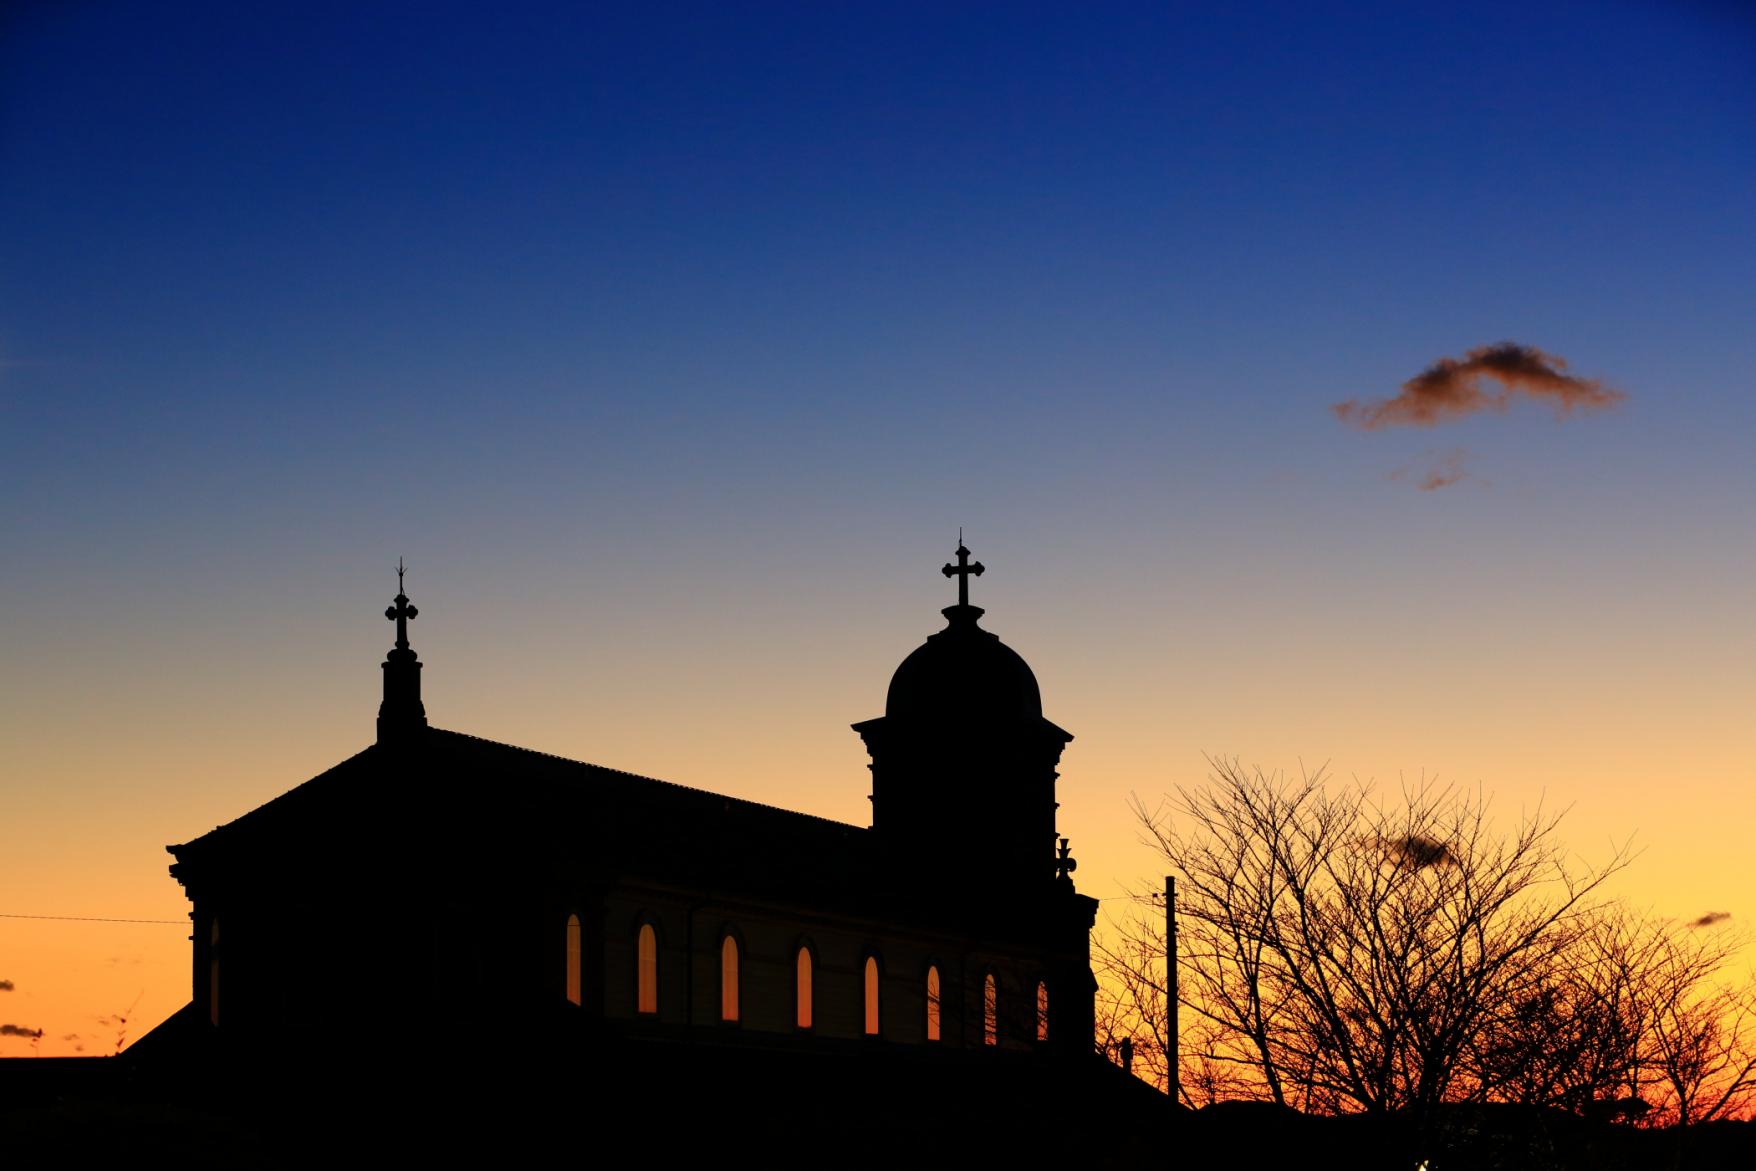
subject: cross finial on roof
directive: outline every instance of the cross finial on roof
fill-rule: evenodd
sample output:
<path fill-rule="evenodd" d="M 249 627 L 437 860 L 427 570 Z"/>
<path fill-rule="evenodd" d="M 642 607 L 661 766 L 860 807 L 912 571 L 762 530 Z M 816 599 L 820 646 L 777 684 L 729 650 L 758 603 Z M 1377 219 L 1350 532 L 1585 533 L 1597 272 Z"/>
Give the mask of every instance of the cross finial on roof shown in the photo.
<path fill-rule="evenodd" d="M 943 566 L 942 573 L 948 577 L 958 577 L 958 606 L 963 607 L 969 606 L 968 580 L 971 575 L 979 576 L 985 572 L 984 567 L 980 562 L 970 563 L 970 551 L 962 544 L 962 533 L 960 528 L 959 544 L 956 551 L 957 563 L 955 567 L 949 563 Z"/>
<path fill-rule="evenodd" d="M 381 745 L 406 742 L 409 736 L 428 725 L 421 697 L 420 676 L 422 665 L 408 643 L 408 622 L 418 616 L 418 609 L 410 603 L 405 591 L 406 566 L 400 556 L 397 567 L 398 591 L 392 605 L 385 610 L 385 617 L 396 623 L 396 643 L 382 664 L 384 697 L 378 713 L 378 740 Z"/>
<path fill-rule="evenodd" d="M 394 604 L 385 611 L 386 618 L 397 622 L 397 632 L 396 649 L 407 650 L 409 646 L 407 627 L 407 622 L 418 616 L 418 609 L 410 604 L 403 587 L 405 568 L 399 557 L 398 571 L 399 591 L 394 600 Z"/>

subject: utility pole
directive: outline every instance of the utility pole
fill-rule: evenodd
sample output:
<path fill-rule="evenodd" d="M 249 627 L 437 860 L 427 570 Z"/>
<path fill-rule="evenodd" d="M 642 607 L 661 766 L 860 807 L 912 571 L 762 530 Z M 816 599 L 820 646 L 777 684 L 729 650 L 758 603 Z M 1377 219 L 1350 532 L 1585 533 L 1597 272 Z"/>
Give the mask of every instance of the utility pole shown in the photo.
<path fill-rule="evenodd" d="M 1166 1027 L 1165 1052 L 1167 1064 L 1167 1086 L 1174 1111 L 1180 1099 L 1178 956 L 1175 902 L 1175 876 L 1167 876 L 1165 881 L 1166 993 Z"/>

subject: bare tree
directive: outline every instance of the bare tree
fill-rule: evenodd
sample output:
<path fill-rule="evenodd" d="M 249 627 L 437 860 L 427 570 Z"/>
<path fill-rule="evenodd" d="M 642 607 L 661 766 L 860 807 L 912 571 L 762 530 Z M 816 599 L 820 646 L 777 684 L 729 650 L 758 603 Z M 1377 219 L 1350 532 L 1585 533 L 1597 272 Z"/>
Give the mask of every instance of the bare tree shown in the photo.
<path fill-rule="evenodd" d="M 1739 934 L 1722 929 L 1706 932 L 1632 914 L 1623 908 L 1604 908 L 1589 928 L 1568 938 L 1526 986 L 1510 991 L 1486 1020 L 1473 1048 L 1470 1065 L 1482 1098 L 1559 1107 L 1593 1115 L 1654 1124 L 1690 1124 L 1738 1113 L 1756 1102 L 1756 1007 L 1749 987 L 1726 983 L 1726 969 L 1745 942 Z"/>
<path fill-rule="evenodd" d="M 1660 1119 L 1686 1125 L 1740 1113 L 1756 1102 L 1756 1000 L 1750 987 L 1722 983 L 1725 968 L 1742 941 L 1721 931 L 1704 936 L 1667 927 L 1656 932 L 1643 990 L 1646 1012 L 1642 1051 L 1643 1066 L 1651 1072 Z"/>
<path fill-rule="evenodd" d="M 1099 981 L 1095 996 L 1096 1022 L 1095 1039 L 1098 1050 L 1108 1059 L 1161 1087 L 1167 1081 L 1165 1000 L 1161 981 L 1163 950 L 1143 933 L 1114 933 L 1096 942 L 1095 966 L 1110 977 Z"/>
<path fill-rule="evenodd" d="M 1641 1071 L 1654 938 L 1649 925 L 1620 907 L 1605 907 L 1581 929 L 1555 941 L 1556 946 L 1488 1008 L 1468 1055 L 1468 1072 L 1476 1098 L 1535 1106 L 1549 1106 L 1605 1116 L 1641 1117 L 1649 1108 L 1642 1094 L 1648 1076 Z"/>
<path fill-rule="evenodd" d="M 1193 1027 L 1182 1045 L 1196 1088 L 1246 1086 L 1252 1095 L 1310 1111 L 1425 1112 L 1441 1102 L 1483 1094 L 1481 1041 L 1503 1010 L 1547 986 L 1557 957 L 1568 952 L 1601 916 L 1598 887 L 1627 860 L 1620 852 L 1602 867 L 1582 869 L 1567 859 L 1556 838 L 1559 815 L 1528 813 L 1505 834 L 1495 830 L 1481 794 L 1423 785 L 1407 789 L 1387 804 L 1368 785 L 1331 783 L 1320 771 L 1292 780 L 1214 759 L 1208 786 L 1180 790 L 1157 810 L 1135 805 L 1144 836 L 1179 877 L 1180 1002 Z M 1112 1032 L 1128 1020 L 1145 1041 L 1163 1018 L 1163 967 L 1145 961 L 1162 953 L 1162 929 L 1144 904 L 1113 926 L 1098 951 L 1104 980 L 1133 1011 L 1116 1014 Z"/>

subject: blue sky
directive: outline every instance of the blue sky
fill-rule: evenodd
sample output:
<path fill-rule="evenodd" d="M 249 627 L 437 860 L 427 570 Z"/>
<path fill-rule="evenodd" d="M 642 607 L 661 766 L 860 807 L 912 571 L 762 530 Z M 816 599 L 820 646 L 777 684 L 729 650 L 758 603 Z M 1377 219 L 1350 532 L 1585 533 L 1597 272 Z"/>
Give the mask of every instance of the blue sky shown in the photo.
<path fill-rule="evenodd" d="M 1749 310 L 1751 21 L 1684 5 L 1470 5 L 1439 19 L 1406 6 L 1079 6 L 641 6 L 641 17 L 591 6 L 517 7 L 489 21 L 468 6 L 282 6 L 40 6 L 12 19 L 6 99 L 7 349 L 14 383 L 97 381 L 105 359 L 141 364 L 152 385 L 116 389 L 141 408 L 223 408 L 244 389 L 326 405 L 353 402 L 368 385 L 400 407 L 456 408 L 491 390 L 521 401 L 608 380 L 688 409 L 804 415 L 886 394 L 924 408 L 967 379 L 1057 391 L 1083 377 L 1116 406 L 1150 410 L 1172 375 L 1253 381 L 1287 404 L 1405 375 L 1446 349 L 1538 329 L 1553 349 L 1606 346 L 1632 329 L 1667 342 L 1687 370 L 1724 354 Z"/>
<path fill-rule="evenodd" d="M 213 536 L 267 558 L 297 554 L 298 533 L 468 526 L 476 539 L 606 541 L 632 551 L 663 530 L 709 543 L 733 518 L 853 533 L 889 518 L 996 527 L 1016 504 L 1143 525 L 1163 501 L 1219 496 L 1214 528 L 1238 526 L 1255 478 L 1294 477 L 1382 505 L 1381 476 L 1431 448 L 1465 447 L 1501 489 L 1619 495 L 1627 467 L 1656 463 L 1671 486 L 1728 502 L 1722 525 L 1751 501 L 1715 476 L 1756 422 L 1749 401 L 1756 24 L 1730 7 L 1614 3 L 1581 5 L 1145 5 L 507 6 L 491 18 L 471 6 L 39 5 L 14 16 L 6 43 L 0 323 L 8 440 L 23 537 L 85 563 L 73 545 L 200 558 Z M 1436 357 L 1508 337 L 1538 345 L 1633 393 L 1619 426 L 1560 430 L 1491 418 L 1450 432 L 1358 436 L 1333 425 L 1324 408 L 1346 396 L 1386 394 Z M 52 557 L 12 573 L 54 573 Z"/>

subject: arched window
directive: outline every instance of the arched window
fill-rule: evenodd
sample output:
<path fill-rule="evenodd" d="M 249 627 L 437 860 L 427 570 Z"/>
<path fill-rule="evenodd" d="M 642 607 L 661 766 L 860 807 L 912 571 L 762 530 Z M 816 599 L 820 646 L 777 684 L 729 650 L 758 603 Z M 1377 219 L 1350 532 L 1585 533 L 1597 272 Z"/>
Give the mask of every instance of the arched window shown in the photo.
<path fill-rule="evenodd" d="M 880 1036 L 880 973 L 876 957 L 869 955 L 865 961 L 864 974 L 864 1031 L 867 1036 Z"/>
<path fill-rule="evenodd" d="M 570 913 L 566 921 L 565 940 L 565 986 L 567 1000 L 576 1006 L 583 1003 L 582 925 L 580 918 L 576 913 Z"/>
<path fill-rule="evenodd" d="M 926 980 L 926 1040 L 935 1042 L 941 1040 L 941 995 L 940 974 L 936 966 L 930 966 L 927 971 Z"/>
<path fill-rule="evenodd" d="M 994 974 L 989 973 L 984 977 L 983 992 L 983 1045 L 988 1046 L 996 1046 L 998 1042 L 998 1008 L 997 985 Z"/>
<path fill-rule="evenodd" d="M 735 936 L 727 934 L 722 941 L 721 954 L 721 1020 L 727 1022 L 736 1022 L 740 1019 L 739 982 L 739 947 Z"/>
<path fill-rule="evenodd" d="M 220 1007 L 219 995 L 220 981 L 220 964 L 219 955 L 220 933 L 219 919 L 216 915 L 211 921 L 210 928 L 209 972 L 209 1001 L 210 1021 L 215 1026 L 219 1025 Z"/>
<path fill-rule="evenodd" d="M 658 951 L 655 927 L 647 922 L 640 927 L 637 942 L 637 1012 L 644 1014 L 656 1014 L 658 1010 Z"/>
<path fill-rule="evenodd" d="M 1045 982 L 1039 981 L 1036 990 L 1036 1038 L 1038 1042 L 1047 1042 L 1049 1038 L 1049 1005 L 1048 990 Z"/>
<path fill-rule="evenodd" d="M 813 958 L 809 948 L 801 945 L 797 954 L 796 963 L 796 987 L 797 993 L 796 1024 L 799 1029 L 809 1029 L 813 1027 Z"/>

